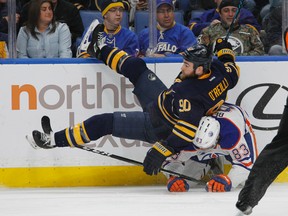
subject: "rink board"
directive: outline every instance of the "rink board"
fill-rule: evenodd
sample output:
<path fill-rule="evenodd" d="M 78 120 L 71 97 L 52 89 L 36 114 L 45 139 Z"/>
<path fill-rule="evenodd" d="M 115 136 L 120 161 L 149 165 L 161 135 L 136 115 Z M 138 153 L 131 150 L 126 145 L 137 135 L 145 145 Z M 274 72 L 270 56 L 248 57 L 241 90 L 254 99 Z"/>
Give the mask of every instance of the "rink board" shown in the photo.
<path fill-rule="evenodd" d="M 1 135 L 0 167 L 1 171 L 0 180 L 1 185 L 11 187 L 35 187 L 112 185 L 139 185 L 162 184 L 166 181 L 163 175 L 156 177 L 146 176 L 142 171 L 142 167 L 132 165 L 107 157 L 77 149 L 63 148 L 48 150 L 36 150 L 30 147 L 25 138 L 25 134 L 30 134 L 32 130 L 41 128 L 40 120 L 43 115 L 50 116 L 54 132 L 84 120 L 96 114 L 118 111 L 129 111 L 142 110 L 132 93 L 132 86 L 128 80 L 111 71 L 108 67 L 92 59 L 44 60 L 18 60 L 1 60 L 0 101 L 0 119 Z M 243 107 L 250 116 L 258 141 L 259 151 L 273 138 L 276 133 L 288 90 L 287 78 L 288 58 L 284 57 L 272 58 L 240 57 L 236 59 L 241 69 L 241 77 L 236 88 L 229 93 L 228 102 L 235 103 Z M 136 160 L 142 161 L 151 144 L 138 141 L 121 139 L 107 136 L 93 143 L 96 149 Z M 180 70 L 182 60 L 178 58 L 168 58 L 164 59 L 146 59 L 148 65 L 167 85 L 171 84 Z M 282 182 L 288 182 L 288 174 L 286 170 L 276 180 Z"/>

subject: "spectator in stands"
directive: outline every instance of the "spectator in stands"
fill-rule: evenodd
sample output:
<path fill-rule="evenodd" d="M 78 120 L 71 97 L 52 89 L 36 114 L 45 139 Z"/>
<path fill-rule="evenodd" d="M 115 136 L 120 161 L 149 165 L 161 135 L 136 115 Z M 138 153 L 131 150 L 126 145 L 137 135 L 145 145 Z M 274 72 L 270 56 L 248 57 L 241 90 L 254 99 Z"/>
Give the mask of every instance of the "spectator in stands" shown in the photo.
<path fill-rule="evenodd" d="M 8 52 L 6 40 L 7 40 L 7 35 L 4 35 L 4 37 L 3 37 L 3 33 L 0 32 L 0 59 L 3 58 L 8 58 L 9 54 Z"/>
<path fill-rule="evenodd" d="M 21 27 L 18 35 L 17 40 L 16 46 L 18 58 L 72 58 L 71 45 L 71 34 L 68 27 L 66 23 L 61 23 L 55 20 L 53 8 L 54 6 L 51 0 L 32 0 L 29 9 L 29 13 L 28 20 L 26 26 Z"/>
<path fill-rule="evenodd" d="M 282 38 L 282 5 L 281 5 L 277 7 L 271 7 L 267 19 L 265 27 L 264 25 L 263 27 L 266 33 L 263 40 L 265 47 L 265 51 L 270 55 L 283 55 Z"/>
<path fill-rule="evenodd" d="M 71 47 L 73 54 L 73 56 L 76 56 L 76 49 L 77 51 L 76 42 L 77 37 L 81 37 L 84 31 L 84 27 L 82 21 L 79 11 L 73 4 L 65 0 L 52 0 L 52 1 L 54 8 L 54 14 L 55 20 L 59 22 L 66 23 L 68 26 L 71 33 L 72 46 Z M 27 20 L 28 18 L 28 12 L 31 1 L 28 2 L 28 3 L 24 5 L 22 11 L 20 21 L 21 26 L 23 26 Z"/>
<path fill-rule="evenodd" d="M 136 34 L 125 27 L 121 26 L 121 22 L 123 18 L 124 6 L 122 0 L 104 0 L 100 6 L 101 12 L 104 19 L 103 23 L 105 27 L 104 32 L 104 37 L 106 37 L 105 42 L 108 46 L 115 47 L 124 51 L 133 56 L 137 56 L 139 52 L 139 45 L 138 38 Z M 92 35 L 91 34 L 96 26 L 95 21 L 91 23 L 89 28 L 83 35 L 82 41 L 78 49 L 77 53 L 77 57 L 87 57 L 86 52 L 88 46 L 91 40 Z"/>
<path fill-rule="evenodd" d="M 79 10 L 88 10 L 91 4 L 91 0 L 66 0 L 71 3 Z"/>
<path fill-rule="evenodd" d="M 202 9 L 207 10 L 217 8 L 217 4 L 215 0 L 188 0 L 190 4 L 191 9 Z M 255 9 L 256 5 L 255 1 L 253 0 L 244 0 L 243 5 L 243 7 L 252 12 Z M 176 1 L 180 1 L 182 0 L 178 0 Z"/>
<path fill-rule="evenodd" d="M 0 0 L 0 27 L 1 39 L 8 43 L 8 13 L 7 0 Z M 16 30 L 18 33 L 19 27 L 19 22 L 21 10 L 21 5 L 19 1 L 17 0 L 16 3 L 16 13 L 15 17 L 16 25 Z"/>
<path fill-rule="evenodd" d="M 271 10 L 272 9 L 276 7 L 282 6 L 282 0 L 269 0 L 269 2 L 267 2 L 267 4 L 262 7 L 260 11 L 260 17 L 263 25 L 263 23 L 265 24 L 266 17 L 267 19 Z"/>
<path fill-rule="evenodd" d="M 235 22 L 228 40 L 231 44 L 234 51 L 237 55 L 264 55 L 264 47 L 262 41 L 260 40 L 259 33 L 253 26 L 249 25 L 240 24 L 238 18 L 235 21 Z M 208 27 L 204 28 L 198 38 L 200 43 L 205 44 L 210 46 L 214 46 L 216 39 L 221 38 L 225 38 L 228 30 L 231 24 L 236 13 L 239 2 L 238 0 L 222 0 L 218 8 L 221 22 L 218 22 L 213 25 L 209 25 Z"/>
<path fill-rule="evenodd" d="M 256 18 L 258 19 L 260 12 L 263 8 L 265 5 L 266 7 L 267 3 L 268 5 L 270 0 L 254 0 L 256 4 L 255 8 L 253 13 Z"/>
<path fill-rule="evenodd" d="M 282 0 L 269 0 L 269 4 L 265 5 L 261 10 L 260 12 L 260 16 L 262 27 L 265 31 L 267 23 L 269 19 L 269 16 L 271 12 L 274 8 L 282 6 Z"/>
<path fill-rule="evenodd" d="M 217 5 L 217 7 L 206 11 L 199 17 L 194 18 L 189 21 L 189 25 L 188 26 L 193 32 L 198 37 L 202 30 L 203 29 L 210 25 L 213 25 L 220 22 L 219 6 L 222 1 L 223 0 L 214 0 L 214 1 Z M 242 8 L 240 14 L 239 20 L 239 24 L 249 24 L 254 27 L 260 32 L 261 28 L 253 14 L 248 10 L 244 8 Z"/>
<path fill-rule="evenodd" d="M 196 43 L 196 39 L 193 33 L 185 26 L 181 24 L 175 22 L 174 7 L 172 0 L 157 0 L 157 45 L 152 55 L 154 57 L 158 57 L 173 56 L 177 55 L 182 52 L 189 47 Z M 142 56 L 146 56 L 146 53 L 149 47 L 149 29 L 145 27 L 139 34 L 140 53 L 140 57 Z"/>

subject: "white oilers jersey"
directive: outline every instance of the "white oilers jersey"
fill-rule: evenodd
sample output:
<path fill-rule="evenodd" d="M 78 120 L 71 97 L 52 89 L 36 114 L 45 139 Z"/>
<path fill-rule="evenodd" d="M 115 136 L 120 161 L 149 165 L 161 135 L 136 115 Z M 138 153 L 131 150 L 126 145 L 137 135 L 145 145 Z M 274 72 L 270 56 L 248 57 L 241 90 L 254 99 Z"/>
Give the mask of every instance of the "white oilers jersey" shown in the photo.
<path fill-rule="evenodd" d="M 219 111 L 213 115 L 220 123 L 220 131 L 218 143 L 215 148 L 207 150 L 202 150 L 196 147 L 197 146 L 190 147 L 182 151 L 178 154 L 169 159 L 169 163 L 177 162 L 175 163 L 183 162 L 185 167 L 185 161 L 190 159 L 195 161 L 204 162 L 213 158 L 224 157 L 232 164 L 232 168 L 228 174 L 232 182 L 232 187 L 236 187 L 240 184 L 245 182 L 254 163 L 258 155 L 258 151 L 255 136 L 251 124 L 246 113 L 243 109 L 238 106 L 226 103 L 224 103 L 221 107 Z"/>

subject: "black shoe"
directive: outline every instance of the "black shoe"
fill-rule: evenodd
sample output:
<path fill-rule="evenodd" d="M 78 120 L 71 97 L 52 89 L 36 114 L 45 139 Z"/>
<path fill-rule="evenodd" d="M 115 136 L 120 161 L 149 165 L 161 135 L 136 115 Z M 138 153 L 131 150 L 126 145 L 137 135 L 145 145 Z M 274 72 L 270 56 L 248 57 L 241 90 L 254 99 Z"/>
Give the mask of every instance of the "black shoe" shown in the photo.
<path fill-rule="evenodd" d="M 35 129 L 32 133 L 32 136 L 28 136 L 27 134 L 26 138 L 27 140 L 33 148 L 37 149 L 41 148 L 44 149 L 48 149 L 55 148 L 56 146 L 53 138 L 54 134 L 52 131 L 50 134 L 42 133 L 36 130 Z"/>
<path fill-rule="evenodd" d="M 240 201 L 237 201 L 236 206 L 241 212 L 243 216 L 243 214 L 246 215 L 250 215 L 252 212 L 253 208 L 247 204 L 242 201 L 238 200 Z"/>
<path fill-rule="evenodd" d="M 103 47 L 104 36 L 104 24 L 98 24 L 93 31 L 92 36 L 91 42 L 90 43 L 87 49 L 87 53 L 92 57 L 94 57 L 101 60 L 101 57 L 100 50 L 102 47 L 98 47 L 102 45 Z"/>

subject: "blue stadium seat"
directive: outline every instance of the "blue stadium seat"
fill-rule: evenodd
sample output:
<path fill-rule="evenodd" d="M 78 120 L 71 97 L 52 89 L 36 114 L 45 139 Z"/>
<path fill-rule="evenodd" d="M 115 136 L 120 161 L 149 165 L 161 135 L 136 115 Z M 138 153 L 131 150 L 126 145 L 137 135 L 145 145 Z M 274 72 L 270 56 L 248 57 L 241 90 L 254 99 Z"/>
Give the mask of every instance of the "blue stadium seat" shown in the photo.
<path fill-rule="evenodd" d="M 90 24 L 91 24 L 94 19 L 98 19 L 101 23 L 103 22 L 103 18 L 101 12 L 93 10 L 79 10 L 80 14 L 84 27 L 84 29 L 88 28 Z M 124 27 L 129 28 L 129 23 L 128 14 L 127 12 L 123 12 L 123 18 L 121 24 Z"/>
<path fill-rule="evenodd" d="M 147 11 L 136 11 L 134 21 L 134 32 L 138 35 L 142 29 L 147 28 L 149 24 L 149 12 Z M 184 25 L 184 22 L 183 11 L 176 11 L 174 12 L 175 16 L 175 20 L 176 22 Z"/>

